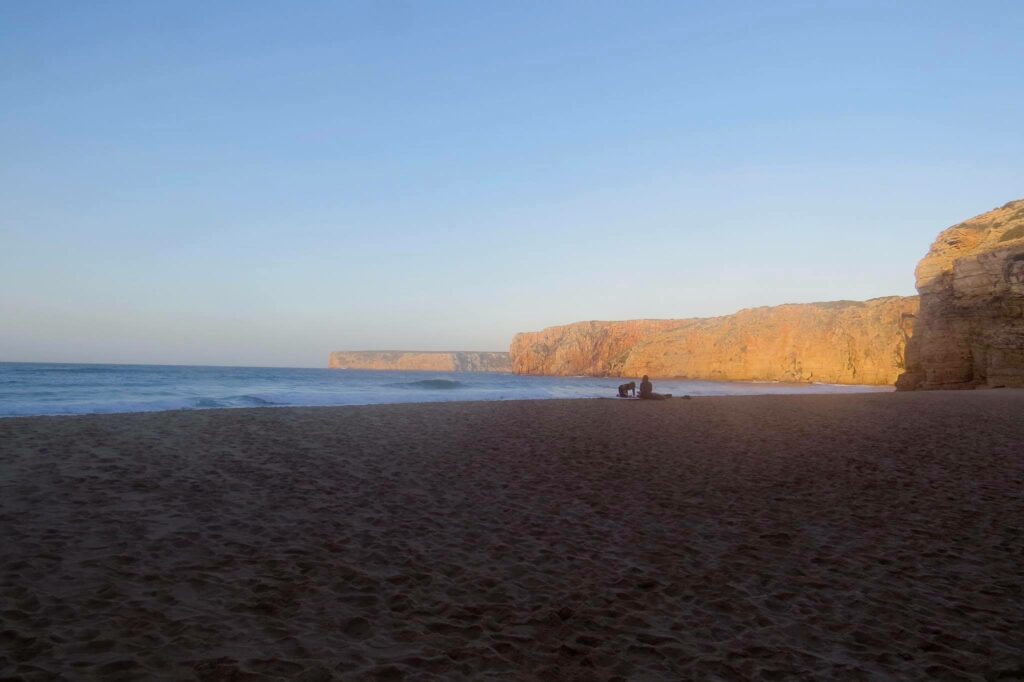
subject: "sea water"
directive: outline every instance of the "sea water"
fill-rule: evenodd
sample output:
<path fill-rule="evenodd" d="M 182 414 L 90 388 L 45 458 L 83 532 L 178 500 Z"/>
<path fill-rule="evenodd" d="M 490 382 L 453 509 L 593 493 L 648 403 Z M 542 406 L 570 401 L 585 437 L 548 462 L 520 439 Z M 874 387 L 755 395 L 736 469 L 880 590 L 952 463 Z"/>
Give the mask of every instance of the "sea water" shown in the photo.
<path fill-rule="evenodd" d="M 627 380 L 616 378 L 522 376 L 491 373 L 397 372 L 317 369 L 187 366 L 13 363 L 0 363 L 0 417 L 250 407 L 357 405 L 386 403 L 615 397 L 617 386 Z M 656 380 L 655 391 L 681 396 L 839 393 L 893 390 L 889 387 L 673 380 Z"/>

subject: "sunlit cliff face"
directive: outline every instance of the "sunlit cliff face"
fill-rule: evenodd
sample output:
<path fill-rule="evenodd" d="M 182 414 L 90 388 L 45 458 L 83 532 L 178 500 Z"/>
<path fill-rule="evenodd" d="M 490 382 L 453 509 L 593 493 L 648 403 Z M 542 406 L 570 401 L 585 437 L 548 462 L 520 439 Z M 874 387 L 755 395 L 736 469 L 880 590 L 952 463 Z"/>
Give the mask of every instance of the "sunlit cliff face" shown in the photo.
<path fill-rule="evenodd" d="M 616 322 L 583 322 L 515 335 L 511 348 L 513 371 L 523 374 L 589 375 L 672 378 L 812 382 L 854 384 L 892 384 L 903 369 L 904 350 L 917 310 L 917 297 L 888 297 L 866 301 L 841 301 L 756 308 L 721 317 L 671 320 L 639 320 Z"/>
<path fill-rule="evenodd" d="M 1024 200 L 1018 200 L 942 231 L 917 267 L 917 287 L 921 295 L 921 311 L 915 327 L 915 335 L 907 349 L 907 372 L 897 381 L 899 389 L 932 388 L 971 388 L 981 386 L 1024 386 Z"/>

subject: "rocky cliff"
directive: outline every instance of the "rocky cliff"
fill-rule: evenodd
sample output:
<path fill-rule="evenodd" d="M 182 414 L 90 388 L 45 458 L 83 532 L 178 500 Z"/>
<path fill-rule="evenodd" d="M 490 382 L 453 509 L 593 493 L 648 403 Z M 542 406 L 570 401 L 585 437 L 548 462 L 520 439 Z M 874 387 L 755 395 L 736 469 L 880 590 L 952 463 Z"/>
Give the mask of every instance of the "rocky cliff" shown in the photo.
<path fill-rule="evenodd" d="M 697 379 L 820 382 L 854 384 L 892 384 L 903 369 L 903 355 L 917 306 L 917 297 L 887 297 L 861 302 L 847 301 L 754 308 L 723 317 L 673 320 L 639 320 L 620 322 L 583 322 L 515 335 L 510 350 L 514 373 L 567 375 L 681 377 Z"/>
<path fill-rule="evenodd" d="M 907 350 L 907 371 L 899 379 L 897 386 L 900 390 L 1010 386 L 1024 386 L 1024 200 L 1018 200 L 942 231 L 916 269 L 916 284 L 921 301 L 914 337 Z"/>
<path fill-rule="evenodd" d="M 336 351 L 329 355 L 328 368 L 342 369 L 456 372 L 511 372 L 510 354 L 503 352 L 469 352 L 465 351 L 443 352 L 419 351 Z"/>
<path fill-rule="evenodd" d="M 519 333 L 514 336 L 510 348 L 512 370 L 518 374 L 608 376 L 619 376 L 619 371 L 634 348 L 657 335 L 678 327 L 683 320 L 630 320 L 617 322 L 591 321 L 546 328 L 538 332 Z"/>

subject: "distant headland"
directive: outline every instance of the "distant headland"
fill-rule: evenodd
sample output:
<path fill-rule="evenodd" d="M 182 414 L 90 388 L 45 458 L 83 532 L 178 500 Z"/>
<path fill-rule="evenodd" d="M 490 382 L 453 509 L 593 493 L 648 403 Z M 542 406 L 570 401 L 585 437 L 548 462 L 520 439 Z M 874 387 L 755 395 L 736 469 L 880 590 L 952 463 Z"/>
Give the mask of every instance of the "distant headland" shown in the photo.
<path fill-rule="evenodd" d="M 918 296 L 891 296 L 862 301 L 837 301 L 744 309 L 732 315 L 709 318 L 578 322 L 514 335 L 509 352 L 339 351 L 330 355 L 329 368 L 461 372 L 507 372 L 535 375 L 638 376 L 735 381 L 775 381 L 889 385 L 896 384 L 900 390 L 1016 386 L 1024 386 L 1024 200 L 1017 200 L 942 231 L 916 269 Z"/>
<path fill-rule="evenodd" d="M 398 371 L 473 372 L 491 372 L 506 373 L 511 372 L 510 355 L 506 352 L 458 351 L 336 351 L 329 354 L 328 367 L 334 369 L 348 369 Z"/>

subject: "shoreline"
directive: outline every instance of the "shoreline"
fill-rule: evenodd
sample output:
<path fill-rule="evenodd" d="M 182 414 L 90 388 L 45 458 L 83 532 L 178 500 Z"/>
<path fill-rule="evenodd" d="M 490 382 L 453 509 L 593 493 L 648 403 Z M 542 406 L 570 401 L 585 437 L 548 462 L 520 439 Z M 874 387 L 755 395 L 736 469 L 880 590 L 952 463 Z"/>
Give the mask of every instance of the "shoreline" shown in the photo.
<path fill-rule="evenodd" d="M 0 415 L 0 420 L 17 419 L 100 417 L 105 415 L 110 417 L 149 414 L 252 411 L 275 410 L 324 410 L 389 406 L 423 406 L 441 404 L 464 405 L 479 403 L 520 403 L 568 401 L 577 402 L 612 400 L 619 402 L 639 402 L 638 398 L 622 398 L 610 395 L 606 396 L 567 398 L 503 398 L 468 400 L 442 400 L 411 402 L 387 402 L 335 405 L 275 405 L 236 407 L 181 408 L 106 412 L 60 413 L 21 415 Z M 802 395 L 817 397 L 829 395 L 863 395 L 896 393 L 894 388 L 892 391 L 872 391 L 825 394 L 751 394 L 729 395 L 673 395 L 666 400 L 700 400 L 714 398 L 765 398 Z"/>
<path fill-rule="evenodd" d="M 1016 672 L 1024 656 L 1020 527 L 1024 526 L 1024 390 L 716 396 L 623 405 L 615 398 L 408 403 L 328 407 L 238 408 L 0 419 L 0 535 L 9 540 L 0 561 L 1 676 L 229 679 L 256 675 L 325 680 L 434 679 L 849 679 L 962 677 L 974 680 Z"/>
<path fill-rule="evenodd" d="M 376 405 L 422 405 L 443 402 L 471 403 L 476 402 L 511 402 L 541 400 L 586 400 L 616 398 L 614 384 L 602 387 L 607 391 L 604 395 L 558 396 L 544 396 L 482 397 L 459 399 L 440 398 L 425 399 L 421 396 L 407 400 L 388 399 L 362 403 L 275 403 L 256 396 L 257 400 L 268 404 L 197 406 L 149 407 L 87 411 L 41 412 L 31 414 L 0 414 L 0 420 L 16 418 L 163 413 L 167 412 L 252 409 L 272 409 L 291 408 L 295 409 L 349 407 Z M 810 383 L 767 381 L 657 380 L 660 385 L 668 384 L 668 390 L 677 391 L 681 388 L 696 392 L 674 393 L 673 398 L 739 397 L 758 395 L 850 395 L 895 393 L 895 387 L 883 385 Z M 540 380 L 575 379 L 616 382 L 630 377 L 567 377 L 526 375 Z M 702 393 L 708 386 L 725 388 L 751 387 L 752 393 Z M 166 400 L 200 400 L 196 395 L 183 394 Z M 779 392 L 757 392 L 759 387 L 775 387 Z M 422 374 L 437 376 L 437 372 L 403 372 L 399 374 Z M 344 370 L 356 373 L 381 374 L 370 370 Z M 208 398 L 215 402 L 228 398 L 222 398 Z M 470 384 L 464 387 L 471 390 L 477 387 Z M 494 377 L 494 373 L 479 373 Z M 691 385 L 680 388 L 679 383 Z M 827 389 L 817 393 L 816 388 Z M 384 388 L 394 388 L 385 384 Z"/>

